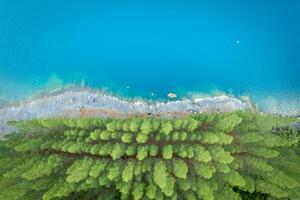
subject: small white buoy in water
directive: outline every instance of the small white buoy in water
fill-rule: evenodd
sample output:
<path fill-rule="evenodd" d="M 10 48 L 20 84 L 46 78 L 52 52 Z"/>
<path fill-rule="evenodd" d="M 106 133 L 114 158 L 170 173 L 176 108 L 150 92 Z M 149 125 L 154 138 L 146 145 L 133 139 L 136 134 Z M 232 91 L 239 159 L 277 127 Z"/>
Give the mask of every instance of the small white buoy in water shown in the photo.
<path fill-rule="evenodd" d="M 126 86 L 127 89 L 131 88 L 129 87 L 131 86 Z"/>
<path fill-rule="evenodd" d="M 168 93 L 168 97 L 171 98 L 176 98 L 178 96 L 174 93 Z"/>

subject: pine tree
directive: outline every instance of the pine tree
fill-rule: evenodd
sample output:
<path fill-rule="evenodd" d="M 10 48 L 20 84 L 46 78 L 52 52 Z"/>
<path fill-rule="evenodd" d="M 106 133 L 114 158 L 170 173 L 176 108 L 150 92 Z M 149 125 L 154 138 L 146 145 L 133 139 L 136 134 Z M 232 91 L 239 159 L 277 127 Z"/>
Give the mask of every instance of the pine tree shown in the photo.
<path fill-rule="evenodd" d="M 88 157 L 83 157 L 85 158 L 76 161 L 68 168 L 66 174 L 68 175 L 66 179 L 67 182 L 72 183 L 76 183 L 87 178 L 89 174 L 89 171 L 91 167 L 93 164 L 93 159 L 92 159 Z"/>
<path fill-rule="evenodd" d="M 148 147 L 146 146 L 140 146 L 139 148 L 138 146 L 137 152 L 137 156 L 136 156 L 139 161 L 144 160 L 146 157 L 147 159 L 148 153 Z"/>
<path fill-rule="evenodd" d="M 106 124 L 106 129 L 111 132 L 113 132 L 117 130 L 117 121 L 116 120 L 112 120 L 112 121 Z"/>
<path fill-rule="evenodd" d="M 173 128 L 173 126 L 171 122 L 169 121 L 164 121 L 161 126 L 161 128 L 160 132 L 164 134 L 165 135 L 167 135 L 172 132 Z"/>
<path fill-rule="evenodd" d="M 153 176 L 153 180 L 157 185 L 160 189 L 162 189 L 166 188 L 167 184 L 167 178 L 168 176 L 167 167 L 164 161 L 157 161 L 154 166 Z"/>
<path fill-rule="evenodd" d="M 114 119 L 43 119 L 15 122 L 9 122 L 18 128 L 19 132 L 8 135 L 6 140 L 0 142 L 0 199 L 6 199 L 24 200 L 29 199 L 57 200 L 80 199 L 167 199 L 206 200 L 239 199 L 257 196 L 277 198 L 300 199 L 300 168 L 299 131 L 293 129 L 290 123 L 298 120 L 294 118 L 285 118 L 252 112 L 244 112 L 240 111 L 232 113 L 217 113 L 193 115 L 176 119 L 144 118 Z"/>
<path fill-rule="evenodd" d="M 108 160 L 106 159 L 101 159 L 99 160 L 95 160 L 94 164 L 90 169 L 89 173 L 89 177 L 97 178 L 105 169 L 108 164 Z"/>
<path fill-rule="evenodd" d="M 185 179 L 187 176 L 188 171 L 188 167 L 186 163 L 183 160 L 175 159 L 173 161 L 173 172 L 176 177 Z"/>
<path fill-rule="evenodd" d="M 165 146 L 164 146 L 162 151 L 162 155 L 164 159 L 171 159 L 173 154 L 173 149 L 172 145 L 167 145 Z"/>
<path fill-rule="evenodd" d="M 158 153 L 158 149 L 157 145 L 151 144 L 149 148 L 149 155 L 152 156 L 156 156 Z"/>
<path fill-rule="evenodd" d="M 134 167 L 134 163 L 132 161 L 128 161 L 127 164 L 124 169 L 122 173 L 122 178 L 124 182 L 128 182 L 132 180 L 133 178 Z"/>
<path fill-rule="evenodd" d="M 146 134 L 146 135 L 151 132 L 153 131 L 151 121 L 147 119 L 144 119 L 142 123 L 140 128 L 142 133 Z"/>

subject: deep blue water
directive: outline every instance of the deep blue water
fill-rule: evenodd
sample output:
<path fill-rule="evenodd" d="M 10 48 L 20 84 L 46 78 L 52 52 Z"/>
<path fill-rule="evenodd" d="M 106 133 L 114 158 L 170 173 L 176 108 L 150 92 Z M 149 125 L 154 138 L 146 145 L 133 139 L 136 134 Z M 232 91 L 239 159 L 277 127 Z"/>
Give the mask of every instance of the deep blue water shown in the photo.
<path fill-rule="evenodd" d="M 180 98 L 194 94 L 211 94 L 223 92 L 237 96 L 248 95 L 263 108 L 267 109 L 270 104 L 279 105 L 283 108 L 300 110 L 300 0 L 282 0 L 220 1 L 209 0 L 205 1 L 108 1 L 92 0 L 88 1 L 28 0 L 0 0 L 0 101 L 14 100 L 28 97 L 41 91 L 60 87 L 69 83 L 88 86 L 94 88 L 104 88 L 114 93 L 132 97 L 140 97 L 156 99 L 166 98 L 166 94 L 171 91 L 178 93 Z"/>

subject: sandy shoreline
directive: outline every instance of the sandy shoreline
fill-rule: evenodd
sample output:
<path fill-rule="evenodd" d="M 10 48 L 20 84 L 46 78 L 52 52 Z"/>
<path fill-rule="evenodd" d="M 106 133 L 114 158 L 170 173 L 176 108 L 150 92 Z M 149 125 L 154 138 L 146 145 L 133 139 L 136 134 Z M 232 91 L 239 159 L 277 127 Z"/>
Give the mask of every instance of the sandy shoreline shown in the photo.
<path fill-rule="evenodd" d="M 190 113 L 214 112 L 218 111 L 223 112 L 228 112 L 236 110 L 241 110 L 254 109 L 249 103 L 242 102 L 241 100 L 223 95 L 212 97 L 189 99 L 165 102 L 149 102 L 141 100 L 135 100 L 131 101 L 97 91 L 85 90 L 78 91 L 74 90 L 70 90 L 50 95 L 41 96 L 26 103 L 0 108 L 0 136 L 12 130 L 6 123 L 11 120 L 22 120 L 38 118 L 70 117 L 74 118 L 81 117 L 127 117 L 133 115 L 175 116 L 184 115 Z"/>

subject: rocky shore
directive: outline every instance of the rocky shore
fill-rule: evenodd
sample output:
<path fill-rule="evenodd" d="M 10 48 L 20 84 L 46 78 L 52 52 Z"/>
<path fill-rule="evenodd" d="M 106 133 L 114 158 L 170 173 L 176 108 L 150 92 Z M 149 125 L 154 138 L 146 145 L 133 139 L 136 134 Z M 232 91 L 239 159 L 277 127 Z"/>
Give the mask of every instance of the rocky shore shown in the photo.
<path fill-rule="evenodd" d="M 12 120 L 24 120 L 38 118 L 46 118 L 69 117 L 73 118 L 82 117 L 128 117 L 134 115 L 157 116 L 161 117 L 178 116 L 185 115 L 189 113 L 216 112 L 228 112 L 238 110 L 243 110 L 252 109 L 251 105 L 238 99 L 223 95 L 219 96 L 202 98 L 180 100 L 176 100 L 165 102 L 151 102 L 139 100 L 128 100 L 118 97 L 106 94 L 100 92 L 84 90 L 80 91 L 75 91 L 69 90 L 49 96 L 43 96 L 22 104 L 0 108 L 0 137 L 13 130 L 6 123 Z"/>

